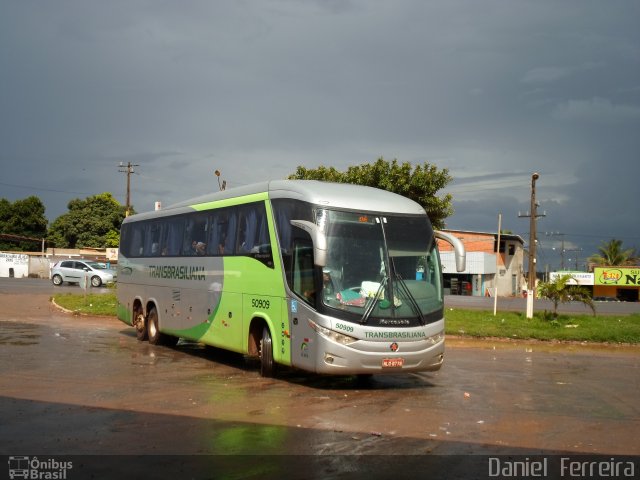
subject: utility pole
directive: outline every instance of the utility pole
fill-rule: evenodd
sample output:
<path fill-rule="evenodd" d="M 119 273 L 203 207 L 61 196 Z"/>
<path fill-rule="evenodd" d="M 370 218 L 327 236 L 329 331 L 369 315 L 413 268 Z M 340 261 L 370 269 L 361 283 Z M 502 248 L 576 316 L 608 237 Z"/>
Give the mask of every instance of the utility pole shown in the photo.
<path fill-rule="evenodd" d="M 560 252 L 561 258 L 561 266 L 560 270 L 562 271 L 565 270 L 564 253 L 565 255 L 565 244 L 564 239 L 565 233 L 555 232 L 545 232 L 545 235 L 550 236 L 560 236 L 561 238 L 561 248 Z"/>
<path fill-rule="evenodd" d="M 579 270 L 579 252 L 583 251 L 582 250 L 581 248 L 576 248 L 574 249 L 568 249 L 567 252 L 574 252 L 576 253 L 575 264 L 575 269 L 578 270 Z"/>
<path fill-rule="evenodd" d="M 500 212 L 498 215 L 498 232 L 497 237 L 496 260 L 496 272 L 494 276 L 495 287 L 494 294 L 494 307 L 493 311 L 495 317 L 497 313 L 498 282 L 499 276 L 499 259 L 500 251 L 501 231 L 502 215 Z"/>
<path fill-rule="evenodd" d="M 535 194 L 535 187 L 536 181 L 539 177 L 538 173 L 532 173 L 531 190 L 531 205 L 529 214 L 525 215 L 519 214 L 519 217 L 530 217 L 530 229 L 529 252 L 528 262 L 529 262 L 528 286 L 527 299 L 527 318 L 532 318 L 533 314 L 533 300 L 535 296 L 536 288 L 536 221 L 538 216 L 545 216 L 547 215 L 544 213 L 540 215 L 537 214 L 537 204 Z"/>
<path fill-rule="evenodd" d="M 126 202 L 126 214 L 127 218 L 130 214 L 130 180 L 131 174 L 135 173 L 133 167 L 140 166 L 137 164 L 132 164 L 130 161 L 126 166 L 121 161 L 119 167 L 124 169 L 120 169 L 119 172 L 127 174 L 127 179 Z"/>

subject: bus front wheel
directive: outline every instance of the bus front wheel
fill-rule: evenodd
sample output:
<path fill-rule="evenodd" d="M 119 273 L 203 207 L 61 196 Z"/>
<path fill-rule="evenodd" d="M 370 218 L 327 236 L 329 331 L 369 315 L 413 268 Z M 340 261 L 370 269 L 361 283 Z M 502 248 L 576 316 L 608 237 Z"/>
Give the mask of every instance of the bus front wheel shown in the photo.
<path fill-rule="evenodd" d="M 261 365 L 260 372 L 262 377 L 273 377 L 275 372 L 275 366 L 273 358 L 273 342 L 268 327 L 264 326 L 262 336 L 260 343 L 260 355 Z"/>

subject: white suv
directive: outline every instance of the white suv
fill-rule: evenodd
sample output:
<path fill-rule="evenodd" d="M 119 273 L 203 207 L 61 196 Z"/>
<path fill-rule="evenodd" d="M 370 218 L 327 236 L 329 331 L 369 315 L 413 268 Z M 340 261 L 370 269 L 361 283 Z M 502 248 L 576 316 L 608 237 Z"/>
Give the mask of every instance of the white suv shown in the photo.
<path fill-rule="evenodd" d="M 54 285 L 58 286 L 63 284 L 63 282 L 76 283 L 80 283 L 88 275 L 92 287 L 99 287 L 104 284 L 112 283 L 116 281 L 117 275 L 116 271 L 111 269 L 107 268 L 106 264 L 93 261 L 83 260 L 65 260 L 57 262 L 52 268 L 51 273 L 51 278 Z"/>

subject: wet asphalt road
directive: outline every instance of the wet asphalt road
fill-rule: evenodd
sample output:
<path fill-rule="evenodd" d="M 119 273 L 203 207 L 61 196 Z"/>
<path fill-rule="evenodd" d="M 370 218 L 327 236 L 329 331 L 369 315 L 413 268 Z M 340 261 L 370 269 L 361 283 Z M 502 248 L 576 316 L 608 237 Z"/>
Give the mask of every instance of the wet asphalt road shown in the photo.
<path fill-rule="evenodd" d="M 181 342 L 176 348 L 156 347 L 137 341 L 133 330 L 113 318 L 81 317 L 60 313 L 36 287 L 18 295 L 0 287 L 0 451 L 2 455 L 162 455 L 141 459 L 142 465 L 127 465 L 126 472 L 136 478 L 139 468 L 173 468 L 186 460 L 165 455 L 218 455 L 216 469 L 224 462 L 236 478 L 281 477 L 286 470 L 288 478 L 352 478 L 365 474 L 372 478 L 384 478 L 395 469 L 411 471 L 412 463 L 440 455 L 453 459 L 448 478 L 470 478 L 467 467 L 478 458 L 464 455 L 542 455 L 559 454 L 640 455 L 640 404 L 640 348 L 448 339 L 444 368 L 437 373 L 377 376 L 362 384 L 353 377 L 325 377 L 284 369 L 276 379 L 261 379 L 256 364 L 240 356 Z M 292 474 L 291 466 L 296 463 L 310 466 L 302 475 Z M 209 472 L 205 457 L 194 457 Z M 90 476 L 99 478 L 100 466 Z M 103 478 L 110 478 L 111 465 Z"/>

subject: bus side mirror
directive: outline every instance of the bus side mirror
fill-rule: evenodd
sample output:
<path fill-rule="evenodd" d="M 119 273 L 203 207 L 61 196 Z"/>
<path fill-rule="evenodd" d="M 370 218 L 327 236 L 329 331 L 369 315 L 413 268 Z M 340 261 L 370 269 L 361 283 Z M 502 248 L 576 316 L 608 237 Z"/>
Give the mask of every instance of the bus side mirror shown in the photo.
<path fill-rule="evenodd" d="M 327 240 L 324 232 L 321 231 L 318 226 L 311 222 L 300 220 L 291 220 L 290 224 L 303 230 L 309 234 L 312 240 L 314 249 L 314 264 L 317 266 L 322 267 L 326 266 Z"/>
<path fill-rule="evenodd" d="M 456 262 L 456 269 L 459 273 L 466 269 L 466 254 L 465 250 L 464 245 L 458 238 L 451 234 L 440 231 L 434 231 L 435 237 L 444 241 L 452 245 L 454 249 L 455 258 Z"/>

